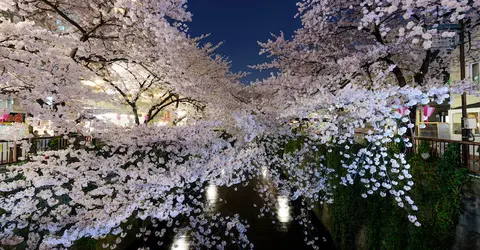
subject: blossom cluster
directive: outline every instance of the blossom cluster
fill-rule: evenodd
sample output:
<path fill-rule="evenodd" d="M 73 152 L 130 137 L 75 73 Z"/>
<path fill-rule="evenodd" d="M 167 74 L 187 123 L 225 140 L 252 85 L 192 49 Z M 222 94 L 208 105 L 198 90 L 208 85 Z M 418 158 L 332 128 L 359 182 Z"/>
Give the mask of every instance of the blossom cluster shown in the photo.
<path fill-rule="evenodd" d="M 303 25 L 290 40 L 282 35 L 261 45 L 272 61 L 256 68 L 279 68 L 281 73 L 243 87 L 237 81 L 244 73 L 230 73 L 228 60 L 214 53 L 217 45 L 199 43 L 205 37 L 191 38 L 186 33 L 191 16 L 186 9 L 186 0 L 120 0 L 103 2 L 88 0 L 74 4 L 66 0 L 9 0 L 0 2 L 0 10 L 10 14 L 10 18 L 1 18 L 0 30 L 0 98 L 15 98 L 32 116 L 27 121 L 50 121 L 56 134 L 69 140 L 68 148 L 25 157 L 28 161 L 20 166 L 8 166 L 0 175 L 0 245 L 18 245 L 24 242 L 31 249 L 68 248 L 81 238 L 104 239 L 108 236 L 116 236 L 114 242 L 103 242 L 103 248 L 115 249 L 129 233 L 146 242 L 165 236 L 168 227 L 182 237 L 190 237 L 193 246 L 223 249 L 228 244 L 213 232 L 222 227 L 231 241 L 243 248 L 254 248 L 246 236 L 248 223 L 238 216 L 212 213 L 208 195 L 211 186 L 230 186 L 260 179 L 266 181 L 257 183 L 256 190 L 265 201 L 257 206 L 260 218 L 291 202 L 298 202 L 301 212 L 294 218 L 304 227 L 306 243 L 316 249 L 318 240 L 311 232 L 313 226 L 308 214 L 316 205 L 335 202 L 332 191 L 340 185 L 360 184 L 363 198 L 378 195 L 394 201 L 409 212 L 408 220 L 417 226 L 421 225 L 416 216 L 417 206 L 409 194 L 414 185 L 406 155 L 413 142 L 411 136 L 415 125 L 410 113 L 433 102 L 444 103 L 452 93 L 477 92 L 479 87 L 463 81 L 445 86 L 441 74 L 449 53 L 431 49 L 437 23 L 469 20 L 469 25 L 478 20 L 479 1 L 434 0 L 362 1 L 305 0 L 298 5 Z M 177 107 L 188 103 L 197 109 L 182 126 L 162 126 L 148 121 L 168 106 Z M 103 109 L 127 111 L 134 117 L 128 126 L 120 126 L 96 116 Z M 362 142 L 357 141 L 358 130 L 367 131 Z M 139 118 L 143 111 L 149 116 L 142 125 Z M 15 137 L 0 133 L 1 139 L 19 140 Z M 6 130 L 10 135 L 23 125 L 19 125 Z M 402 150 L 392 152 L 392 145 L 400 145 Z M 452 33 L 444 32 L 440 36 L 451 37 Z M 407 83 L 407 77 L 414 78 L 414 83 Z M 338 162 L 332 161 L 332 155 L 340 158 Z M 151 224 L 153 228 L 134 223 Z"/>

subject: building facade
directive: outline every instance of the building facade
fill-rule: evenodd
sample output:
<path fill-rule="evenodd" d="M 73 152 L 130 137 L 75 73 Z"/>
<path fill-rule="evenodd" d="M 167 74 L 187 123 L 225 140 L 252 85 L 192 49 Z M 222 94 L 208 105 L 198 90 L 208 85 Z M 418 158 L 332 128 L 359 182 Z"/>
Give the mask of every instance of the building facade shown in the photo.
<path fill-rule="evenodd" d="M 480 28 L 474 32 L 466 35 L 465 54 L 466 67 L 465 70 L 467 79 L 475 83 L 480 84 Z M 462 112 L 461 95 L 453 95 L 451 100 L 450 109 L 448 112 L 448 122 L 450 125 L 450 129 L 451 139 L 457 140 L 461 140 L 461 124 Z M 475 118 L 477 121 L 477 127 L 472 131 L 475 136 L 475 141 L 480 141 L 479 121 L 480 107 L 480 92 L 479 96 L 471 95 L 467 95 L 467 108 L 468 118 Z M 459 81 L 460 79 L 460 57 L 459 50 L 458 47 L 455 51 L 450 67 L 450 78 L 452 82 Z"/>

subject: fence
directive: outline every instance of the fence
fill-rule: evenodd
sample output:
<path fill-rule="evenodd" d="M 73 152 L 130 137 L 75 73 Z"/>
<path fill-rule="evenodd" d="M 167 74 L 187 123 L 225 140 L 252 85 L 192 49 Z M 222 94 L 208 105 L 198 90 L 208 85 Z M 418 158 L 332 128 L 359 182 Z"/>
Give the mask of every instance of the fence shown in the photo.
<path fill-rule="evenodd" d="M 5 164 L 13 163 L 17 161 L 19 161 L 17 160 L 25 154 L 23 153 L 21 148 L 21 144 L 16 143 L 11 141 L 2 141 L 4 140 L 0 141 L 0 165 Z"/>
<path fill-rule="evenodd" d="M 25 157 L 29 154 L 35 155 L 42 152 L 49 150 L 54 150 L 65 149 L 68 145 L 68 141 L 62 137 L 57 136 L 55 137 L 38 137 L 29 139 L 25 139 L 16 142 L 0 140 L 0 165 L 9 164 L 15 163 L 19 161 L 21 157 Z M 22 144 L 27 142 L 30 141 L 30 150 L 28 151 L 22 147 Z"/>
<path fill-rule="evenodd" d="M 9 164 L 18 162 L 21 157 L 24 157 L 29 154 L 35 155 L 44 151 L 64 149 L 69 145 L 68 141 L 62 137 L 58 136 L 56 137 L 40 137 L 29 139 L 25 139 L 19 142 L 5 141 L 0 140 L 0 165 Z M 471 142 L 457 141 L 444 139 L 425 137 L 414 137 L 413 147 L 407 150 L 408 153 L 418 153 L 418 148 L 422 141 L 426 141 L 431 147 L 433 156 L 440 156 L 444 154 L 449 144 L 454 144 L 452 143 L 460 144 L 459 151 L 460 149 L 459 156 L 460 154 L 459 162 L 466 167 L 472 172 L 480 173 L 480 142 Z M 28 140 L 30 140 L 31 146 L 29 152 L 21 147 L 22 143 Z M 468 156 L 465 161 L 461 156 L 464 149 L 468 150 Z M 76 138 L 87 141 L 91 138 L 86 138 Z"/>
<path fill-rule="evenodd" d="M 410 150 L 410 153 L 414 152 L 418 152 L 418 148 L 423 140 L 428 143 L 432 149 L 433 156 L 439 156 L 443 155 L 447 148 L 449 144 L 459 144 L 459 162 L 464 166 L 468 168 L 471 172 L 480 173 L 480 142 L 457 141 L 444 139 L 425 137 L 414 137 L 414 141 L 413 146 Z M 463 150 L 467 150 L 467 158 L 463 160 L 462 154 Z"/>

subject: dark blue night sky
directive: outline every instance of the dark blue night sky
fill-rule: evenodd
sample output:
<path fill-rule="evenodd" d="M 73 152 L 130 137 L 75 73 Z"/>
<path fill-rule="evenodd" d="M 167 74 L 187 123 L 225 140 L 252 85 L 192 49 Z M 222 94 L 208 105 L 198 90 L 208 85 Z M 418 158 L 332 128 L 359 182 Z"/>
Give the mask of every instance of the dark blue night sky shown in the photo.
<path fill-rule="evenodd" d="M 232 71 L 247 71 L 252 73 L 243 80 L 247 82 L 260 78 L 268 77 L 269 72 L 259 72 L 249 68 L 247 66 L 261 63 L 267 60 L 267 57 L 259 55 L 260 47 L 256 41 L 266 42 L 271 37 L 270 33 L 277 34 L 283 31 L 287 37 L 291 36 L 295 30 L 301 26 L 300 20 L 294 17 L 297 12 L 296 2 L 299 0 L 192 0 L 188 2 L 188 9 L 193 15 L 193 21 L 189 24 L 190 30 L 190 34 L 194 36 L 211 33 L 208 41 L 213 43 L 224 42 L 217 52 L 228 57 L 232 64 Z"/>

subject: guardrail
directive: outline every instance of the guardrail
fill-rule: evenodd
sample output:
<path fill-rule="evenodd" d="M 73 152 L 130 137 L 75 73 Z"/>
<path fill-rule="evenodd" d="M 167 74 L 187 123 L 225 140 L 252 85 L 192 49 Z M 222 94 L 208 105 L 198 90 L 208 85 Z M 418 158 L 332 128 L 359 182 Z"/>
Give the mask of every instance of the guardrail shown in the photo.
<path fill-rule="evenodd" d="M 68 147 L 68 141 L 61 136 L 51 136 L 49 137 L 36 137 L 29 139 L 23 139 L 19 141 L 10 141 L 0 140 L 0 165 L 11 164 L 18 162 L 20 158 L 25 157 L 30 154 L 35 155 L 42 152 L 49 150 L 55 150 L 64 149 Z M 30 150 L 27 150 L 22 147 L 22 143 L 23 144 L 29 142 L 30 144 Z"/>
<path fill-rule="evenodd" d="M 22 152 L 21 144 L 16 143 L 11 141 L 2 141 L 4 140 L 0 141 L 0 165 L 5 164 L 14 163 L 18 161 L 18 159 L 24 155 L 24 152 Z"/>
<path fill-rule="evenodd" d="M 460 141 L 443 139 L 426 137 L 414 137 L 414 141 L 413 146 L 409 151 L 412 152 L 417 153 L 421 142 L 423 141 L 427 142 L 430 146 L 432 150 L 432 154 L 435 156 L 439 156 L 443 155 L 447 148 L 449 144 L 459 144 L 459 162 L 464 166 L 468 168 L 471 172 L 480 173 L 480 142 L 476 142 Z M 467 152 L 467 156 L 465 159 L 461 156 L 464 150 L 468 151 Z"/>
<path fill-rule="evenodd" d="M 21 157 L 24 157 L 30 154 L 35 155 L 44 151 L 64 149 L 68 147 L 69 142 L 61 136 L 53 136 L 51 137 L 39 137 L 28 139 L 24 139 L 18 142 L 6 141 L 0 140 L 0 165 L 10 164 L 18 162 Z M 426 137 L 414 137 L 413 147 L 407 149 L 407 153 L 418 153 L 418 147 L 422 141 L 426 141 L 431 147 L 433 156 L 440 156 L 444 154 L 449 144 L 459 144 L 459 156 L 460 154 L 459 162 L 464 166 L 468 168 L 471 172 L 480 173 L 480 142 L 470 142 L 450 140 Z M 31 146 L 29 152 L 22 148 L 22 143 L 29 141 Z M 461 157 L 463 150 L 467 150 L 468 157 L 465 159 Z M 90 140 L 90 138 L 81 138 L 86 141 Z"/>

